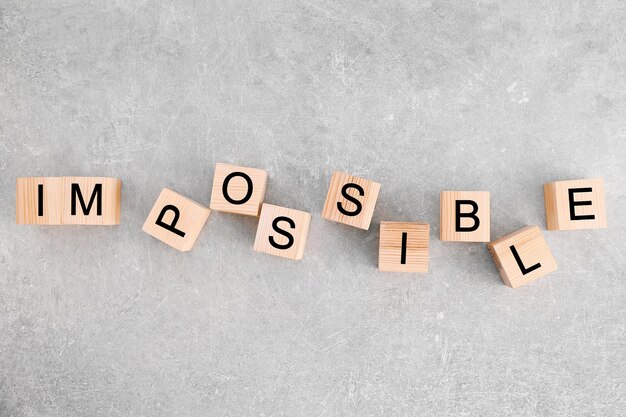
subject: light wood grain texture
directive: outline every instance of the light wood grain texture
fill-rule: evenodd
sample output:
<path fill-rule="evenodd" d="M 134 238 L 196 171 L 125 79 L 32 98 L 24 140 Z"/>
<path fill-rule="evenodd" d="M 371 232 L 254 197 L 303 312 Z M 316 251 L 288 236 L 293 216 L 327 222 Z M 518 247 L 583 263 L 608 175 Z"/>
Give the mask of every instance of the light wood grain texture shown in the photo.
<path fill-rule="evenodd" d="M 266 170 L 232 165 L 221 163 L 217 163 L 215 169 L 210 206 L 212 210 L 258 217 L 265 194 L 268 176 Z M 224 195 L 224 186 L 225 180 L 230 176 L 227 185 L 227 196 Z M 244 176 L 238 175 L 231 175 L 235 173 L 243 173 L 250 179 L 250 185 Z M 228 201 L 227 197 L 231 199 L 233 201 Z"/>
<path fill-rule="evenodd" d="M 142 229 L 145 232 L 180 251 L 187 251 L 191 250 L 199 234 L 206 222 L 211 212 L 211 210 L 169 189 L 165 188 L 161 192 L 147 218 Z M 176 229 L 177 233 L 162 225 L 156 224 L 160 217 L 162 223 Z M 179 214 L 176 220 L 176 210 Z M 184 232 L 184 236 L 180 235 Z"/>
<path fill-rule="evenodd" d="M 384 221 L 380 223 L 379 256 L 378 267 L 380 271 L 397 272 L 428 272 L 429 262 L 429 224 L 413 222 L 390 222 Z M 405 255 L 403 258 L 403 240 L 406 239 L 406 248 Z M 403 239 L 403 233 L 407 234 Z"/>
<path fill-rule="evenodd" d="M 487 191 L 442 191 L 440 194 L 440 239 L 444 241 L 467 242 L 490 242 L 490 193 Z M 478 228 L 473 231 L 457 231 L 457 201 L 465 201 L 473 201 L 476 205 L 477 210 L 474 215 L 478 220 Z M 476 220 L 470 217 L 461 216 L 459 224 L 460 228 L 472 228 L 475 224 Z M 460 204 L 461 213 L 474 213 L 474 207 L 468 204 Z"/>
<path fill-rule="evenodd" d="M 607 228 L 604 179 L 600 178 L 595 179 L 586 179 L 552 182 L 544 185 L 544 193 L 547 228 L 551 230 L 574 230 Z M 576 190 L 580 190 L 573 193 L 573 200 L 576 204 L 571 213 L 569 190 Z M 576 216 L 593 216 L 593 219 L 575 219 Z M 582 202 L 592 202 L 587 205 L 578 205 Z"/>
<path fill-rule="evenodd" d="M 121 180 L 113 178 L 101 177 L 32 177 L 17 179 L 16 188 L 16 224 L 62 225 L 120 225 L 121 199 Z M 41 187 L 43 198 L 39 200 L 39 187 Z"/>
<path fill-rule="evenodd" d="M 311 217 L 309 213 L 288 208 L 267 204 L 263 204 L 261 211 L 254 246 L 255 251 L 296 260 L 299 260 L 303 258 Z M 271 238 L 277 246 L 289 245 L 289 238 L 283 234 L 286 232 L 292 236 L 293 241 L 290 247 L 283 249 L 278 248 L 271 243 Z M 278 217 L 284 217 L 292 220 L 292 224 L 285 220 L 274 222 Z M 284 231 L 280 233 L 277 229 Z"/>
<path fill-rule="evenodd" d="M 47 225 L 62 225 L 62 216 L 64 196 L 63 189 L 63 177 L 27 177 L 23 178 L 17 178 L 16 185 L 16 224 Z M 42 199 L 39 198 L 39 187 L 42 186 Z"/>
<path fill-rule="evenodd" d="M 528 226 L 487 244 L 492 255 L 504 283 L 508 286 L 515 288 L 530 282 L 557 270 L 557 264 L 538 226 Z M 539 267 L 525 274 L 515 257 L 515 254 L 511 248 L 513 245 L 524 268 L 528 269 L 532 268 L 537 264 L 541 264 Z"/>
<path fill-rule="evenodd" d="M 369 229 L 380 188 L 380 184 L 375 182 L 354 176 L 341 172 L 333 172 L 322 215 L 325 219 L 356 227 L 365 230 Z M 350 183 L 355 184 L 363 189 L 363 195 L 360 195 L 360 191 L 354 187 L 350 187 L 345 190 L 345 193 L 354 199 L 359 201 L 361 205 L 361 210 L 357 215 L 352 216 L 341 213 L 338 207 L 338 202 L 348 212 L 355 212 L 358 206 L 352 201 L 348 201 L 341 192 L 345 185 Z"/>

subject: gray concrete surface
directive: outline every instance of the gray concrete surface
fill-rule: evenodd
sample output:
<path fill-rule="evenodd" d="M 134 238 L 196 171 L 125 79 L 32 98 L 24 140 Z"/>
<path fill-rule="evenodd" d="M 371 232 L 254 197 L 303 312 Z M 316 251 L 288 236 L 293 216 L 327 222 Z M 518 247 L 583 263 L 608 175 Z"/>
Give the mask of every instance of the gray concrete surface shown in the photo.
<path fill-rule="evenodd" d="M 626 416 L 625 190 L 626 128 L 626 4 L 618 1 L 325 2 L 31 1 L 1 0 L 0 5 L 0 317 L 0 416 Z M 503 286 L 484 244 L 448 244 L 438 241 L 438 193 L 445 188 L 491 190 L 493 239 L 530 223 L 545 227 L 542 186 L 547 181 L 600 176 L 606 178 L 609 228 L 601 231 L 543 232 L 560 266 L 554 274 L 515 291 Z M 266 201 L 312 212 L 313 218 L 304 260 L 295 262 L 252 252 L 256 219 L 214 212 L 192 252 L 181 254 L 141 232 L 141 226 L 160 190 L 166 186 L 207 205 L 216 161 L 266 168 L 270 176 Z M 19 227 L 14 224 L 14 178 L 35 175 L 108 175 L 124 180 L 121 227 Z M 422 276 L 376 272 L 378 225 L 381 220 L 417 220 L 431 223 L 431 273 Z M 319 217 L 332 170 L 341 169 L 379 181 L 383 185 L 371 230 L 365 232 L 325 221 Z"/>

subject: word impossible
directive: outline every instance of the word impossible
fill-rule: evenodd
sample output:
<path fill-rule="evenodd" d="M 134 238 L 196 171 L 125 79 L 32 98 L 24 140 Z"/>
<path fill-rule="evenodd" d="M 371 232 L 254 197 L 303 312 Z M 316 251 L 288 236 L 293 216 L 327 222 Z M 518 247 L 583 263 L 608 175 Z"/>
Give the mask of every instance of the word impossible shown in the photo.
<path fill-rule="evenodd" d="M 180 251 L 190 251 L 212 210 L 258 217 L 258 227 L 254 244 L 255 251 L 296 260 L 303 259 L 311 213 L 264 203 L 268 175 L 265 170 L 219 163 L 216 167 L 209 209 L 169 189 L 162 190 L 142 227 L 143 231 Z M 486 242 L 505 284 L 514 288 L 528 283 L 557 269 L 557 265 L 538 226 L 528 226 L 491 242 L 490 233 L 490 193 L 486 191 L 443 191 L 440 195 L 440 240 L 455 242 Z M 43 225 L 116 225 L 120 223 L 121 179 L 101 177 L 31 177 L 16 179 L 16 223 Z M 604 182 L 602 178 L 552 182 L 544 185 L 546 219 L 548 230 L 570 230 L 605 228 L 607 224 L 605 209 Z M 380 271 L 403 272 L 428 272 L 429 254 L 429 223 L 381 221 L 380 228 L 378 267 Z M 365 230 L 369 229 L 380 188 L 379 183 L 340 172 L 333 172 L 322 215 L 326 219 Z"/>

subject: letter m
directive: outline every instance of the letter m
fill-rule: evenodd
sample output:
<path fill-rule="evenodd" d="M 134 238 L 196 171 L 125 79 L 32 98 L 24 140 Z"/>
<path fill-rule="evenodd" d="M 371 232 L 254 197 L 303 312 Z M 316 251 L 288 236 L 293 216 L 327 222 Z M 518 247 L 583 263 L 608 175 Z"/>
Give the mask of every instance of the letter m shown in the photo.
<path fill-rule="evenodd" d="M 84 215 L 88 215 L 95 201 L 96 203 L 96 214 L 101 217 L 102 213 L 102 184 L 95 184 L 95 185 L 88 204 L 86 205 L 82 194 L 80 188 L 79 184 L 75 183 L 71 183 L 71 215 L 77 215 L 77 198 L 80 203 L 82 211 Z"/>

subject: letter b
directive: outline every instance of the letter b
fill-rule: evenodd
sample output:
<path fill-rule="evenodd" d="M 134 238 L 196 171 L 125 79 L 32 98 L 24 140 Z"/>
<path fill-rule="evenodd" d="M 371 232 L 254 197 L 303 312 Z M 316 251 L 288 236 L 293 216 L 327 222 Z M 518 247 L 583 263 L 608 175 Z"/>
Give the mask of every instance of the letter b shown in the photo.
<path fill-rule="evenodd" d="M 455 226 L 456 232 L 472 232 L 478 229 L 480 225 L 480 219 L 476 215 L 478 212 L 478 205 L 475 201 L 471 200 L 456 200 L 456 216 Z M 472 226 L 466 227 L 461 226 L 461 217 L 466 218 L 471 218 L 473 222 Z M 461 210 L 462 205 L 469 205 L 472 207 L 472 211 L 467 213 L 462 213 Z"/>
<path fill-rule="evenodd" d="M 490 193 L 486 191 L 443 191 L 440 195 L 440 239 L 444 241 L 467 242 L 490 242 Z"/>

